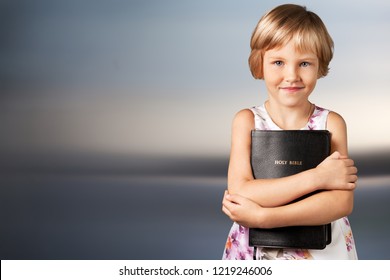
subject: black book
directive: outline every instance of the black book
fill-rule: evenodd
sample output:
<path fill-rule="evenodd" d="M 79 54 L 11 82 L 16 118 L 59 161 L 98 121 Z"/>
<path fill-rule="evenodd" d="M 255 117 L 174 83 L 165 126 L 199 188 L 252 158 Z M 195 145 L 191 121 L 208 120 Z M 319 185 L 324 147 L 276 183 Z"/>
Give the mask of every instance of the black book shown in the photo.
<path fill-rule="evenodd" d="M 252 170 L 254 178 L 279 178 L 295 174 L 315 167 L 323 161 L 330 153 L 330 133 L 326 130 L 252 130 L 251 162 Z M 275 228 L 271 229 L 249 228 L 249 246 L 254 246 L 280 248 L 322 249 L 331 242 L 331 224 L 315 226 L 296 226 Z"/>

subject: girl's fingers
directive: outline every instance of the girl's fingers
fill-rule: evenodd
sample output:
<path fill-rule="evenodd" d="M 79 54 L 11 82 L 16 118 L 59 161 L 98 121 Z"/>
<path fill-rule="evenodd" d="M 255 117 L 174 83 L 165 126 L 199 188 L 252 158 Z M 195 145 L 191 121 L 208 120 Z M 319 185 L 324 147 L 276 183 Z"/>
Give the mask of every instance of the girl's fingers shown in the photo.
<path fill-rule="evenodd" d="M 348 183 L 348 187 L 350 190 L 354 190 L 356 187 L 356 183 Z"/>
<path fill-rule="evenodd" d="M 224 206 L 222 208 L 223 214 L 224 212 L 227 216 L 231 217 L 231 214 L 229 210 Z"/>
<path fill-rule="evenodd" d="M 338 151 L 333 152 L 330 156 L 330 158 L 335 159 L 339 159 L 341 155 L 340 154 Z"/>
<path fill-rule="evenodd" d="M 232 203 L 235 204 L 240 204 L 240 205 L 244 203 L 246 199 L 247 198 L 242 197 L 242 196 L 234 194 L 226 194 L 225 196 L 226 200 L 227 200 Z"/>
<path fill-rule="evenodd" d="M 223 207 L 228 208 L 226 209 L 231 209 L 231 208 L 234 204 L 235 203 L 230 200 L 229 199 L 227 196 L 225 196 L 222 202 Z"/>
<path fill-rule="evenodd" d="M 349 181 L 351 183 L 355 183 L 358 179 L 359 178 L 355 175 L 350 175 L 349 178 L 348 182 Z"/>

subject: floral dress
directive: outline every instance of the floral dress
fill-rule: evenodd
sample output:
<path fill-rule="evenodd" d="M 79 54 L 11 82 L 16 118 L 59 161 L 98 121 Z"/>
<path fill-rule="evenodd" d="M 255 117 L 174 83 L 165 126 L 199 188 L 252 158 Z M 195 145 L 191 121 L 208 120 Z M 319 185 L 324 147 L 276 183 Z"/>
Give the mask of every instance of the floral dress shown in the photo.
<path fill-rule="evenodd" d="M 331 260 L 345 259 L 356 260 L 357 256 L 354 240 L 350 224 L 347 217 L 343 217 L 331 223 L 332 233 L 332 242 L 322 250 L 304 249 L 270 248 L 257 247 L 255 258 L 254 255 L 254 248 L 249 246 L 249 229 L 236 223 L 233 223 L 227 239 L 222 259 L 225 260 L 253 260 L 254 258 L 260 260 L 290 260 L 315 259 L 322 260 L 326 259 Z M 272 120 L 263 105 L 250 108 L 254 114 L 256 130 L 282 130 Z M 302 130 L 319 130 L 326 129 L 326 122 L 329 111 L 315 105 L 315 109 L 308 122 Z"/>

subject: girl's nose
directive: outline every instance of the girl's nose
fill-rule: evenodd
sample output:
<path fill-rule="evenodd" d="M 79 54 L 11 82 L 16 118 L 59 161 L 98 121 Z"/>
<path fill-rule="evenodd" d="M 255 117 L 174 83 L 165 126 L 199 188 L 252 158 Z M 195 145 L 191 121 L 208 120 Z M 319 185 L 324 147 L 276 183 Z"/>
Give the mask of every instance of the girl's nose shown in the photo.
<path fill-rule="evenodd" d="M 286 82 L 292 83 L 295 82 L 300 81 L 299 72 L 297 68 L 293 66 L 290 66 L 285 68 L 285 78 Z"/>

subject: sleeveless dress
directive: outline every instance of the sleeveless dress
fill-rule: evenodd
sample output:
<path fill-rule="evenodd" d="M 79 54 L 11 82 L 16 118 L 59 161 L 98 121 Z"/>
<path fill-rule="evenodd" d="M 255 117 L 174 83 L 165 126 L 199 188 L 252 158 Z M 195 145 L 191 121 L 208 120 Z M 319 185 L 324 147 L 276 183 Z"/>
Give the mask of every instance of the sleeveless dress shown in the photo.
<path fill-rule="evenodd" d="M 324 250 L 301 249 L 269 248 L 257 247 L 255 259 L 260 260 L 302 260 L 306 259 L 329 260 L 339 260 L 343 259 L 356 260 L 357 256 L 354 240 L 350 224 L 347 217 L 343 217 L 331 223 L 332 233 L 332 241 Z M 236 223 L 233 223 L 227 239 L 222 259 L 225 260 L 253 260 L 254 248 L 249 246 L 248 242 L 249 234 L 249 229 Z M 254 114 L 256 130 L 282 130 L 272 120 L 263 105 L 250 108 Z M 326 129 L 326 123 L 329 110 L 316 106 L 315 109 L 308 122 L 301 130 L 319 130 Z"/>

